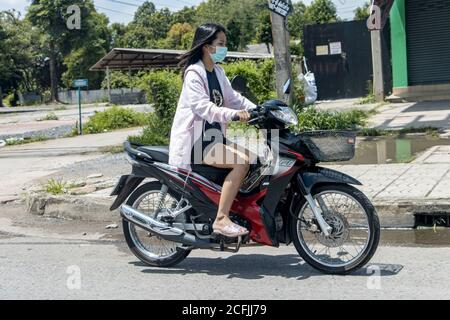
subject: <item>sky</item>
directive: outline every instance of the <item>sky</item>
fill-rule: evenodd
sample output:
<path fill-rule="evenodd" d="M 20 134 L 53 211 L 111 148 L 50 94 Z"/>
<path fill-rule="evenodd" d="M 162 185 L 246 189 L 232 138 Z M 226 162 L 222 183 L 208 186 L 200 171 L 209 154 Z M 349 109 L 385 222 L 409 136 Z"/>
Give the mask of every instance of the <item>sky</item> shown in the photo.
<path fill-rule="evenodd" d="M 146 0 L 93 0 L 98 11 L 106 14 L 109 18 L 111 23 L 115 22 L 126 23 L 132 20 L 134 13 L 138 6 L 142 4 Z M 344 19 L 352 19 L 354 15 L 353 10 L 368 0 L 333 0 L 337 7 L 339 16 Z M 187 6 L 197 5 L 204 0 L 152 0 L 158 9 L 165 7 L 168 7 L 171 11 L 175 11 Z M 0 11 L 3 10 L 16 9 L 24 14 L 30 2 L 29 0 L 0 0 Z M 308 4 L 312 2 L 312 0 L 303 0 L 304 3 Z"/>

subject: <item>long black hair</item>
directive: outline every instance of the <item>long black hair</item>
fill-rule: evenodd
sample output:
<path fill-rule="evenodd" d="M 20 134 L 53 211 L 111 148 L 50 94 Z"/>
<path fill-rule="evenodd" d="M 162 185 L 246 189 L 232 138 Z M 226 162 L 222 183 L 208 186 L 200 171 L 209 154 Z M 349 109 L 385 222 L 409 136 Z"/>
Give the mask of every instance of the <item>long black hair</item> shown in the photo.
<path fill-rule="evenodd" d="M 179 65 L 182 69 L 183 73 L 182 72 L 183 79 L 186 70 L 189 66 L 196 63 L 203 58 L 203 52 L 202 50 L 205 45 L 211 45 L 216 38 L 218 33 L 222 32 L 226 33 L 226 29 L 222 25 L 211 23 L 207 23 L 200 26 L 196 29 L 191 49 L 180 57 L 180 61 Z"/>

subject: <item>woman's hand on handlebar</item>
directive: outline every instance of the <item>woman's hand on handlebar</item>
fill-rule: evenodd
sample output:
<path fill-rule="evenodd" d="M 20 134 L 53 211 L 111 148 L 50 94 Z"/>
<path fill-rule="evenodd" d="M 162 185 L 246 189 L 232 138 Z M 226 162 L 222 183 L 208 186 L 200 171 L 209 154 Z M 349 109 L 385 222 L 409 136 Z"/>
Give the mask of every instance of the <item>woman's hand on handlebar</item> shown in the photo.
<path fill-rule="evenodd" d="M 246 110 L 242 110 L 237 113 L 237 117 L 239 117 L 239 119 L 241 122 L 245 122 L 249 121 L 251 117 L 250 113 Z"/>

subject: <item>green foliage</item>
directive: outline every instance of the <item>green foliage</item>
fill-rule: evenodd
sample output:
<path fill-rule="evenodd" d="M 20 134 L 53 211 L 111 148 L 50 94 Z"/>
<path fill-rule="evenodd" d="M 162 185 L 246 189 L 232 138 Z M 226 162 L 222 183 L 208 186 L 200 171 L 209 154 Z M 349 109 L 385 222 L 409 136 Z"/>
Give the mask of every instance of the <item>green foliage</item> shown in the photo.
<path fill-rule="evenodd" d="M 367 120 L 368 116 L 367 112 L 358 109 L 340 112 L 322 111 L 319 110 L 314 107 L 308 107 L 297 111 L 299 120 L 299 125 L 294 129 L 297 131 L 322 130 L 358 130 L 359 128 L 364 126 Z"/>
<path fill-rule="evenodd" d="M 32 136 L 34 137 L 16 138 L 11 138 L 5 139 L 6 143 L 7 146 L 18 145 L 20 145 L 30 143 L 37 142 L 49 140 L 50 139 L 44 136 Z"/>
<path fill-rule="evenodd" d="M 182 84 L 182 80 L 179 74 L 175 72 L 166 70 L 162 70 L 148 73 L 141 77 L 141 81 L 140 88 L 145 91 L 149 103 L 154 103 L 154 112 L 148 117 L 148 125 L 144 130 L 142 135 L 129 137 L 130 141 L 137 143 L 149 145 L 167 145 L 169 141 L 171 127 L 173 119 L 175 115 L 178 100 L 181 93 Z"/>
<path fill-rule="evenodd" d="M 66 88 L 70 88 L 73 79 L 82 78 L 88 79 L 90 87 L 99 88 L 105 75 L 100 72 L 92 72 L 88 69 L 104 56 L 105 56 L 109 48 L 111 41 L 111 36 L 110 31 L 108 28 L 108 18 L 103 14 L 99 14 L 95 12 L 91 12 L 89 21 L 85 23 L 89 25 L 90 30 L 89 34 L 84 39 L 82 44 L 78 44 L 72 48 L 72 51 L 64 57 L 64 63 L 67 69 L 62 76 L 63 84 L 64 82 Z"/>
<path fill-rule="evenodd" d="M 14 105 L 14 93 L 11 93 L 7 95 L 3 100 L 4 105 L 8 106 L 9 107 L 13 107 Z"/>
<path fill-rule="evenodd" d="M 290 52 L 292 56 L 303 57 L 304 51 L 303 45 L 302 44 L 300 40 L 293 40 L 291 41 L 290 42 Z"/>
<path fill-rule="evenodd" d="M 38 41 L 38 32 L 32 28 L 29 22 L 21 19 L 17 12 L 13 11 L 0 11 L 0 94 L 21 88 L 30 90 L 35 89 L 35 79 L 37 75 L 38 66 L 36 65 L 40 57 L 40 54 L 34 43 Z"/>
<path fill-rule="evenodd" d="M 130 76 L 127 72 L 117 71 L 111 71 L 110 74 L 110 81 L 111 89 L 130 88 L 134 88 L 138 86 L 139 81 L 140 81 L 138 76 L 136 75 L 132 75 Z M 101 86 L 104 90 L 108 88 L 108 82 L 106 77 L 102 82 Z"/>
<path fill-rule="evenodd" d="M 276 97 L 274 78 L 274 60 L 268 59 L 258 63 L 248 60 L 240 61 L 223 65 L 225 71 L 229 79 L 233 79 L 235 76 L 240 75 L 246 79 L 250 91 L 254 94 L 258 101 L 256 102 L 260 103 L 264 101 Z"/>
<path fill-rule="evenodd" d="M 47 182 L 44 186 L 44 190 L 48 193 L 49 193 L 53 195 L 60 195 L 66 193 L 70 186 L 67 182 L 65 182 L 62 180 L 51 179 L 47 181 Z"/>
<path fill-rule="evenodd" d="M 148 123 L 149 115 L 144 113 L 137 112 L 131 109 L 114 106 L 102 112 L 96 112 L 83 127 L 83 133 L 88 134 L 96 133 L 100 133 L 112 130 L 146 125 Z"/>
<path fill-rule="evenodd" d="M 376 100 L 375 95 L 373 89 L 373 83 L 370 79 L 367 83 L 367 88 L 368 94 L 364 97 L 359 100 L 359 104 L 363 105 L 364 104 L 369 104 L 376 103 Z"/>
<path fill-rule="evenodd" d="M 181 93 L 182 84 L 182 80 L 179 74 L 173 71 L 167 70 L 160 70 L 158 71 L 150 72 L 142 76 L 140 81 L 139 88 L 145 92 L 149 103 L 153 103 L 154 105 L 155 114 L 161 119 L 168 119 L 172 120 L 175 114 L 178 100 Z"/>
<path fill-rule="evenodd" d="M 301 1 L 293 4 L 293 8 L 291 13 L 288 18 L 288 25 L 290 33 L 290 36 L 295 39 L 302 39 L 303 37 L 303 28 L 305 24 L 305 17 L 306 5 L 302 2 Z"/>
<path fill-rule="evenodd" d="M 169 31 L 165 40 L 165 47 L 172 49 L 188 49 L 191 44 L 193 37 L 194 30 L 192 26 L 188 23 L 177 23 L 173 25 Z"/>
<path fill-rule="evenodd" d="M 44 117 L 40 119 L 37 120 L 39 121 L 50 121 L 57 120 L 59 119 L 57 115 L 53 112 L 52 112 L 50 113 L 49 113 Z"/>
<path fill-rule="evenodd" d="M 195 25 L 199 25 L 208 22 L 220 23 L 226 27 L 228 31 L 228 46 L 230 50 L 243 50 L 250 42 L 256 38 L 256 31 L 260 22 L 258 17 L 262 12 L 267 11 L 267 0 L 209 0 L 203 2 L 197 7 L 196 14 L 196 21 Z"/>
<path fill-rule="evenodd" d="M 170 121 L 162 121 L 154 114 L 150 114 L 149 119 L 149 123 L 144 129 L 142 134 L 138 136 L 129 136 L 128 139 L 131 142 L 145 145 L 149 145 L 164 146 L 169 144 L 171 125 Z"/>
<path fill-rule="evenodd" d="M 267 48 L 268 48 L 268 52 L 270 52 L 269 48 L 271 47 L 269 45 L 273 43 L 272 32 L 271 22 L 270 15 L 269 11 L 262 11 L 264 12 L 260 13 L 259 20 L 259 24 L 257 28 L 257 32 L 256 37 L 257 42 L 266 44 Z"/>
<path fill-rule="evenodd" d="M 371 104 L 376 103 L 376 99 L 374 94 L 372 92 L 367 95 L 359 100 L 359 104 L 363 105 L 364 104 Z"/>
<path fill-rule="evenodd" d="M 356 8 L 354 12 L 355 13 L 354 20 L 363 20 L 367 19 L 370 15 L 369 10 L 370 5 L 371 7 L 371 3 L 369 2 L 365 2 L 363 6 Z"/>
<path fill-rule="evenodd" d="M 337 15 L 337 10 L 335 4 L 330 0 L 314 0 L 311 5 L 306 8 L 305 13 L 305 19 L 307 23 L 320 24 L 328 23 L 337 22 L 339 19 Z"/>
<path fill-rule="evenodd" d="M 142 48 L 160 47 L 164 45 L 164 42 L 162 42 L 171 28 L 172 20 L 171 12 L 166 8 L 157 11 L 153 3 L 146 1 L 143 5 L 138 8 L 133 20 L 127 27 L 121 43 L 123 47 Z"/>

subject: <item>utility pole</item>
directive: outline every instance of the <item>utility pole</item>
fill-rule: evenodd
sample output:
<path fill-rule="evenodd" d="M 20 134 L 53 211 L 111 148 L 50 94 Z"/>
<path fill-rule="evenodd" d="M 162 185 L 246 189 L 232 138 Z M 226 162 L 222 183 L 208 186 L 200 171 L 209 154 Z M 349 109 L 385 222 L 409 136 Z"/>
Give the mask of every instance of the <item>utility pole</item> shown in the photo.
<path fill-rule="evenodd" d="M 371 33 L 372 58 L 373 66 L 373 87 L 375 98 L 377 102 L 383 102 L 385 97 L 384 86 L 383 63 L 382 49 L 381 36 L 381 30 L 372 30 Z"/>
<path fill-rule="evenodd" d="M 282 100 L 288 104 L 292 103 L 293 90 L 292 89 L 292 71 L 291 58 L 289 44 L 289 32 L 287 26 L 287 17 L 277 13 L 272 10 L 270 16 L 271 14 L 272 31 L 275 62 L 276 80 L 277 95 L 280 100 Z M 286 96 L 284 92 L 284 87 L 288 80 L 291 80 L 291 91 Z M 290 5 L 290 1 L 284 1 L 287 3 Z M 274 0 L 269 0 L 269 6 L 272 1 Z"/>
<path fill-rule="evenodd" d="M 367 26 L 371 34 L 372 59 L 373 69 L 373 90 L 377 102 L 383 102 L 385 97 L 383 68 L 382 37 L 382 31 L 385 25 L 389 15 L 389 13 L 393 5 L 394 0 L 372 0 L 371 6 L 369 8 L 369 13 L 370 15 L 367 21 Z"/>

